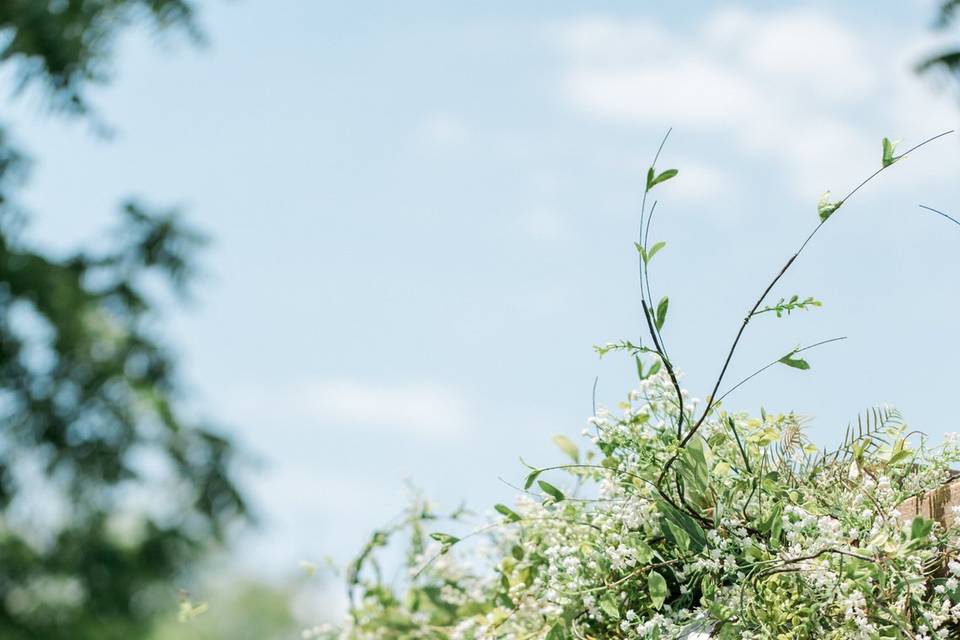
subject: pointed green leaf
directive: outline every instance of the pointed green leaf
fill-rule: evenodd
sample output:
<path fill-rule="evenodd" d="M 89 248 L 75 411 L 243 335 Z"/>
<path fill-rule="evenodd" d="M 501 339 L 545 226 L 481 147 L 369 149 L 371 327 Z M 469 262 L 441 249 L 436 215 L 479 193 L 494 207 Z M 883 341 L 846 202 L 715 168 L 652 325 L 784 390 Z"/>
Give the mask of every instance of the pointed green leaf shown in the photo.
<path fill-rule="evenodd" d="M 562 502 L 565 498 L 564 493 L 551 484 L 545 481 L 538 481 L 538 485 L 541 489 L 545 493 L 552 497 L 557 502 Z"/>
<path fill-rule="evenodd" d="M 533 484 L 542 472 L 542 470 L 538 469 L 534 469 L 527 477 L 524 484 L 524 489 L 529 490 Z"/>
<path fill-rule="evenodd" d="M 561 622 L 556 622 L 550 629 L 546 635 L 544 640 L 564 640 L 565 637 L 563 627 Z"/>
<path fill-rule="evenodd" d="M 710 504 L 708 485 L 708 468 L 706 444 L 703 438 L 695 436 L 681 452 L 677 468 L 684 481 L 684 488 L 689 500 L 695 504 L 704 507 Z"/>
<path fill-rule="evenodd" d="M 808 362 L 800 358 L 795 358 L 793 357 L 798 351 L 793 351 L 779 359 L 779 362 L 796 369 L 805 370 L 811 369 Z"/>
<path fill-rule="evenodd" d="M 669 594 L 669 590 L 665 579 L 658 571 L 651 570 L 648 576 L 647 584 L 652 603 L 655 609 L 660 609 L 664 603 Z"/>
<path fill-rule="evenodd" d="M 668 297 L 662 298 L 657 307 L 656 314 L 655 323 L 658 330 L 663 328 L 667 314 L 669 303 Z"/>
<path fill-rule="evenodd" d="M 770 529 L 770 546 L 775 549 L 779 547 L 783 524 L 781 507 L 778 506 L 775 510 L 771 518 Z"/>
<path fill-rule="evenodd" d="M 676 544 L 680 541 L 674 537 L 674 527 L 688 538 L 687 542 L 694 551 L 698 553 L 706 546 L 706 535 L 703 529 L 693 518 L 663 501 L 658 499 L 657 504 L 658 511 L 664 516 L 661 520 L 661 528 L 665 536 Z"/>
<path fill-rule="evenodd" d="M 887 167 L 891 165 L 899 159 L 899 156 L 894 156 L 894 152 L 899 140 L 891 141 L 885 137 L 882 140 L 882 166 Z"/>
<path fill-rule="evenodd" d="M 661 361 L 657 360 L 651 366 L 648 370 L 646 374 L 646 379 L 654 375 L 660 371 L 661 367 Z"/>
<path fill-rule="evenodd" d="M 572 459 L 574 463 L 579 463 L 579 451 L 577 446 L 568 438 L 562 435 L 554 435 L 553 441 L 568 457 Z"/>
<path fill-rule="evenodd" d="M 656 243 L 647 251 L 642 254 L 645 263 L 649 263 L 658 252 L 666 246 L 666 242 L 662 241 Z"/>
<path fill-rule="evenodd" d="M 653 187 L 674 177 L 678 174 L 678 170 L 674 169 L 669 169 L 662 172 L 654 178 L 654 170 L 652 167 L 648 170 L 647 181 L 647 191 L 653 188 Z"/>
<path fill-rule="evenodd" d="M 690 550 L 691 541 L 690 537 L 680 526 L 669 520 L 663 519 L 661 522 L 661 530 L 667 540 L 680 550 L 685 551 Z"/>
<path fill-rule="evenodd" d="M 520 515 L 505 505 L 501 504 L 496 504 L 494 507 L 495 510 L 505 516 L 508 520 L 512 522 L 516 522 L 522 519 Z"/>
<path fill-rule="evenodd" d="M 459 542 L 460 538 L 449 534 L 443 533 L 435 532 L 430 534 L 431 538 L 439 542 L 445 546 L 451 546 Z"/>

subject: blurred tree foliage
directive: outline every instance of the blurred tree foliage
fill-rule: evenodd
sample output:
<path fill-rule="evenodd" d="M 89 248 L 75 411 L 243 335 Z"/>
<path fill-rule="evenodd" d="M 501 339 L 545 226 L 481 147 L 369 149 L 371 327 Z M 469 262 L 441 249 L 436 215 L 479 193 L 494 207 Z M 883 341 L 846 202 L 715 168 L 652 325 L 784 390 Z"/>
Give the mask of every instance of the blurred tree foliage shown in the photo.
<path fill-rule="evenodd" d="M 940 70 L 960 80 L 960 47 L 950 47 L 935 54 L 921 62 L 917 67 L 918 72 L 925 73 Z M 960 12 L 960 0 L 944 0 L 940 5 L 934 27 L 939 30 L 945 30 L 954 25 Z"/>
<path fill-rule="evenodd" d="M 24 212 L 16 205 L 16 190 L 26 177 L 26 162 L 0 127 L 0 537 L 0 638 L 7 640 L 127 640 L 147 637 L 157 606 L 177 607 L 175 576 L 222 539 L 232 521 L 244 518 L 247 510 L 230 472 L 234 451 L 229 442 L 210 428 L 186 418 L 178 397 L 173 360 L 157 337 L 158 301 L 166 289 L 184 294 L 194 251 L 202 244 L 202 237 L 182 225 L 175 211 L 154 212 L 132 200 L 123 205 L 117 233 L 100 249 L 59 256 L 42 251 L 23 239 Z M 22 86 L 39 85 L 68 117 L 84 117 L 89 111 L 83 88 L 106 79 L 112 41 L 126 27 L 145 22 L 196 34 L 192 6 L 183 0 L 5 0 L 0 3 L 0 62 L 14 68 Z"/>
<path fill-rule="evenodd" d="M 0 61 L 14 61 L 22 85 L 39 82 L 48 86 L 57 106 L 76 112 L 85 112 L 89 106 L 83 95 L 84 86 L 91 82 L 102 82 L 108 78 L 111 49 L 117 35 L 128 26 L 146 22 L 160 29 L 175 28 L 197 39 L 201 34 L 195 23 L 193 4 L 187 0 L 2 0 L 0 8 Z"/>
<path fill-rule="evenodd" d="M 291 603 L 296 599 L 297 591 L 294 585 L 277 585 L 246 580 L 234 577 L 229 585 L 219 579 L 204 590 L 214 595 L 207 612 L 185 623 L 180 622 L 174 614 L 167 614 L 151 635 L 148 640 L 285 640 L 300 637 L 303 626 L 291 612 Z"/>

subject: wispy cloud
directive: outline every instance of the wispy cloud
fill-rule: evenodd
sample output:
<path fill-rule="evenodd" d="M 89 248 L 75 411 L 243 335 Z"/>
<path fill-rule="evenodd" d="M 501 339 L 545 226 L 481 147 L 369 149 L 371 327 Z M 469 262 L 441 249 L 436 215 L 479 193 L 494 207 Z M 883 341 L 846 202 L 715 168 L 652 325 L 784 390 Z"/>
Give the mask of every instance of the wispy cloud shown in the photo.
<path fill-rule="evenodd" d="M 563 92 L 569 104 L 588 117 L 614 124 L 663 128 L 668 125 L 719 136 L 732 150 L 780 163 L 793 191 L 806 197 L 823 189 L 827 180 L 862 165 L 862 159 L 879 153 L 877 125 L 908 122 L 938 128 L 935 117 L 942 113 L 912 73 L 905 57 L 891 52 L 889 43 L 878 43 L 822 12 L 806 9 L 760 12 L 722 8 L 687 30 L 674 30 L 649 20 L 622 20 L 597 16 L 568 21 L 555 27 L 553 34 L 566 59 Z M 923 92 L 925 109 L 917 112 L 918 101 L 907 96 Z"/>
<path fill-rule="evenodd" d="M 239 423 L 288 425 L 299 433 L 306 433 L 310 430 L 362 429 L 373 432 L 394 433 L 427 438 L 456 438 L 467 432 L 471 424 L 471 411 L 465 395 L 459 390 L 450 386 L 431 382 L 375 382 L 346 378 L 310 378 L 283 385 L 264 385 L 255 390 L 232 394 L 230 412 Z"/>
<path fill-rule="evenodd" d="M 426 436 L 451 436 L 467 431 L 470 419 L 465 400 L 457 390 L 431 383 L 409 383 L 375 384 L 349 379 L 310 380 L 296 386 L 293 391 L 295 409 L 316 420 L 367 428 L 385 429 Z"/>

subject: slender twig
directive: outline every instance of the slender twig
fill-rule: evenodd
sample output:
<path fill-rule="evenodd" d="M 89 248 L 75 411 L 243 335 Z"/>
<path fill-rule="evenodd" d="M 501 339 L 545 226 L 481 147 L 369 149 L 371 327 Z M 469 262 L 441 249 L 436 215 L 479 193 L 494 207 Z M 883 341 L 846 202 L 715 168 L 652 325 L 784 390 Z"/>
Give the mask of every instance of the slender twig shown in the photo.
<path fill-rule="evenodd" d="M 664 353 L 656 332 L 652 314 L 646 302 L 642 301 L 643 312 L 647 323 L 649 332 L 654 342 L 656 352 L 662 361 L 674 388 L 678 399 L 677 439 L 681 439 L 682 435 L 683 422 L 685 409 L 684 408 L 682 391 L 672 365 L 667 357 Z"/>
<path fill-rule="evenodd" d="M 642 255 L 638 257 L 642 308 L 650 336 L 654 344 L 655 350 L 670 378 L 676 394 L 679 408 L 677 426 L 677 435 L 678 439 L 682 438 L 685 413 L 682 391 L 677 378 L 676 373 L 663 345 L 660 334 L 653 317 L 651 309 L 653 303 L 649 285 L 648 269 Z M 644 194 L 642 199 L 638 241 L 639 247 L 645 247 L 649 230 L 649 221 L 656 209 L 656 201 L 652 206 L 647 221 L 645 234 L 646 201 L 650 189 L 645 187 Z M 673 128 L 669 128 L 661 142 L 655 155 L 651 167 L 655 167 L 660 155 Z"/>
<path fill-rule="evenodd" d="M 646 225 L 644 221 L 647 197 L 650 189 L 645 185 L 641 206 L 641 216 L 639 228 L 638 245 L 646 250 L 649 243 L 649 234 L 650 226 L 657 204 L 655 200 L 650 211 L 646 216 Z M 641 255 L 639 267 L 640 273 L 641 297 L 644 298 L 644 285 L 646 285 L 646 297 L 649 305 L 653 307 L 653 296 L 649 282 L 649 269 Z M 661 141 L 650 168 L 654 170 L 664 147 L 672 131 L 670 126 Z M 662 346 L 663 341 L 658 328 L 656 328 L 657 336 Z"/>
<path fill-rule="evenodd" d="M 835 554 L 843 557 L 847 557 L 869 562 L 876 563 L 877 559 L 869 556 L 834 548 L 827 548 L 818 552 L 803 556 L 792 558 L 783 559 L 780 567 L 768 570 L 760 573 L 756 576 L 756 581 L 774 574 L 797 569 L 788 568 L 787 565 L 814 560 L 826 554 Z"/>
<path fill-rule="evenodd" d="M 774 366 L 782 361 L 782 357 L 767 364 L 754 372 L 736 384 L 717 398 L 716 404 L 721 403 L 724 398 L 741 386 L 769 368 Z M 788 355 L 793 355 L 817 347 L 834 342 L 847 339 L 847 336 L 841 336 L 815 343 L 793 351 Z"/>
<path fill-rule="evenodd" d="M 658 201 L 655 200 L 647 217 L 645 230 L 643 234 L 643 247 L 645 255 L 649 255 L 650 228 L 653 216 L 657 207 Z M 644 281 L 646 286 L 647 296 L 651 308 L 653 308 L 654 295 L 650 284 L 649 273 L 649 263 L 645 262 L 642 266 L 642 272 Z M 667 353 L 666 345 L 660 328 L 655 325 L 656 333 L 665 354 Z"/>
<path fill-rule="evenodd" d="M 808 244 L 824 225 L 833 215 L 821 220 L 796 251 L 777 273 L 743 319 L 725 359 L 724 363 L 713 387 L 702 415 L 692 426 L 681 440 L 679 447 L 681 450 L 693 438 L 716 404 L 716 395 L 723 380 L 735 352 L 751 318 L 761 305 L 773 288 L 802 253 Z M 870 182 L 893 164 L 889 164 L 881 167 L 861 182 L 837 203 L 837 210 L 864 186 Z M 899 156 L 897 160 L 902 159 L 914 151 L 932 142 L 954 132 L 950 130 L 931 137 L 912 147 Z M 666 463 L 657 481 L 659 485 L 679 455 L 679 450 Z"/>
<path fill-rule="evenodd" d="M 637 241 L 640 246 L 644 246 L 645 237 L 644 230 L 644 220 L 646 213 L 646 201 L 649 190 L 645 186 L 644 193 L 642 198 L 641 207 L 641 212 L 639 229 L 639 233 Z M 669 136 L 672 131 L 672 127 L 667 131 L 662 140 L 654 157 L 652 167 L 655 167 L 661 153 Z M 641 274 L 642 276 L 643 266 L 641 263 Z M 643 289 L 641 288 L 641 293 L 643 296 Z M 648 223 L 647 228 L 650 228 Z M 651 211 L 651 217 L 653 212 Z"/>
<path fill-rule="evenodd" d="M 920 203 L 919 207 L 942 216 L 947 219 L 960 226 L 960 221 L 949 215 L 943 212 L 928 206 L 921 204 Z"/>
<path fill-rule="evenodd" d="M 752 471 L 749 458 L 741 441 L 734 421 L 732 417 L 728 417 L 727 422 L 733 433 L 737 444 L 743 458 L 746 469 L 748 473 L 752 473 Z"/>

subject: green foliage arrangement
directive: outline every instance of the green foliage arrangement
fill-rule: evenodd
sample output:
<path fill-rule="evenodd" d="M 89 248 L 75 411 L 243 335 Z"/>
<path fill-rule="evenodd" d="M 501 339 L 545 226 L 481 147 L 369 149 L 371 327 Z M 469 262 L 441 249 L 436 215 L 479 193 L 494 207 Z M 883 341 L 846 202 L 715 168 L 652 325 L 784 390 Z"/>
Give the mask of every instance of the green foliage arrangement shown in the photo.
<path fill-rule="evenodd" d="M 622 352 L 635 359 L 640 381 L 615 412 L 598 408 L 584 433 L 591 443 L 584 451 L 565 436 L 554 440 L 570 462 L 551 467 L 530 466 L 514 505 L 497 504 L 489 520 L 476 530 L 457 536 L 436 529 L 460 530 L 461 511 L 450 515 L 450 524 L 419 499 L 400 520 L 374 534 L 346 573 L 351 606 L 344 624 L 307 629 L 303 636 L 344 640 L 464 640 L 707 639 L 940 639 L 960 637 L 960 527 L 920 517 L 906 519 L 897 509 L 904 501 L 942 486 L 960 459 L 960 441 L 952 434 L 938 447 L 908 430 L 895 409 L 874 409 L 860 419 L 836 449 L 820 450 L 805 437 L 803 419 L 792 413 L 749 415 L 724 409 L 725 395 L 769 367 L 811 368 L 802 352 L 838 338 L 792 350 L 721 393 L 727 370 L 749 323 L 756 317 L 780 316 L 820 305 L 813 297 L 793 296 L 764 307 L 768 295 L 832 216 L 873 178 L 940 134 L 897 156 L 894 143 L 884 138 L 879 169 L 838 201 L 826 195 L 817 206 L 818 223 L 747 312 L 707 399 L 700 403 L 683 389 L 662 337 L 669 309 L 669 298 L 652 299 L 649 265 L 665 243 L 653 241 L 649 224 L 657 205 L 645 206 L 657 185 L 676 176 L 677 170 L 657 171 L 658 152 L 649 171 L 636 246 L 647 339 L 599 345 L 598 353 Z M 395 538 L 409 537 L 405 580 L 383 580 L 376 556 Z"/>

